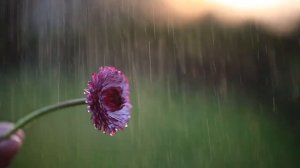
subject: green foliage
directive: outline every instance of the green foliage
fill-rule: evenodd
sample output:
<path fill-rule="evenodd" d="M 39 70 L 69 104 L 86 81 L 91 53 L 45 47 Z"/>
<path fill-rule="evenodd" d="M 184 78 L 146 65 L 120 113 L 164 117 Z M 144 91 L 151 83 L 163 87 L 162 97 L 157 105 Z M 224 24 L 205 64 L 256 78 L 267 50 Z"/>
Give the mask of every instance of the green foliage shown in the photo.
<path fill-rule="evenodd" d="M 48 168 L 57 167 L 71 168 L 92 167 L 185 167 L 203 167 L 212 168 L 226 167 L 231 168 L 250 167 L 272 168 L 279 167 L 297 167 L 298 163 L 299 149 L 296 145 L 294 137 L 281 119 L 269 113 L 269 109 L 260 104 L 248 100 L 240 95 L 231 93 L 225 97 L 217 95 L 213 90 L 193 89 L 180 86 L 175 83 L 170 86 L 166 83 L 158 81 L 152 82 L 140 79 L 133 82 L 132 91 L 133 115 L 128 128 L 113 137 L 106 136 L 94 129 L 89 119 L 90 115 L 86 112 L 86 107 L 78 107 L 50 114 L 29 125 L 25 130 L 27 135 L 24 147 L 13 164 L 13 168 L 40 167 Z M 1 91 L 1 95 L 6 95 L 6 103 L 1 106 L 1 118 L 10 119 L 15 119 L 38 107 L 61 100 L 82 96 L 83 82 L 51 75 L 40 79 L 33 79 L 29 76 L 23 83 L 6 80 L 6 89 Z M 0 102 L 4 102 L 5 97 L 1 96 Z M 85 81 L 84 77 L 77 77 Z"/>

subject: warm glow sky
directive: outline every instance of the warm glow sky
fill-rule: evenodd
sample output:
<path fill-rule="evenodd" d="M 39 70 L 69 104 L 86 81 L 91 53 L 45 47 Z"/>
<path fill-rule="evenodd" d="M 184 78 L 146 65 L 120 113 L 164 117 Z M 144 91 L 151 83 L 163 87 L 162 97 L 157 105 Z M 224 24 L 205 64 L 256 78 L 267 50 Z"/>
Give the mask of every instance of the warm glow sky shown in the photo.
<path fill-rule="evenodd" d="M 285 2 L 282 0 L 205 0 L 209 3 L 215 3 L 217 4 L 226 6 L 242 10 L 249 10 L 262 9 L 266 9 L 271 8 L 275 6 L 281 5 Z"/>
<path fill-rule="evenodd" d="M 173 17 L 185 22 L 200 18 L 205 15 L 210 14 L 222 23 L 232 25 L 237 25 L 242 23 L 246 21 L 251 21 L 261 25 L 271 30 L 280 31 L 288 31 L 294 28 L 297 24 L 300 18 L 300 0 L 157 0 L 161 3 L 161 2 L 165 5 L 163 8 L 167 9 L 169 18 L 170 12 Z M 159 4 L 158 9 L 163 7 Z"/>

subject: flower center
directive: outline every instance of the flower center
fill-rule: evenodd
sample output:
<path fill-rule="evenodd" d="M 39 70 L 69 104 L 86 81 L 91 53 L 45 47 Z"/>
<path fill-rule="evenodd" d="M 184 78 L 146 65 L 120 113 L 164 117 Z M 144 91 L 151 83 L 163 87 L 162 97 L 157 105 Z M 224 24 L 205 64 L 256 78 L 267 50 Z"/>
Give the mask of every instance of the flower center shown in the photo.
<path fill-rule="evenodd" d="M 101 96 L 101 100 L 105 108 L 110 111 L 113 112 L 121 109 L 124 102 L 123 97 L 122 99 L 121 92 L 122 92 L 121 88 L 112 87 L 103 91 Z"/>

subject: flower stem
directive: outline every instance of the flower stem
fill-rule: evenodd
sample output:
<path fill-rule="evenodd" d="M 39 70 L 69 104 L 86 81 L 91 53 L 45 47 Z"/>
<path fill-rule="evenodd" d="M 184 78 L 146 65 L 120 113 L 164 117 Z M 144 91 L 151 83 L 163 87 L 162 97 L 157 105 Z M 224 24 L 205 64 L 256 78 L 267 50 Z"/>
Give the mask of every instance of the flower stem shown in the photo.
<path fill-rule="evenodd" d="M 4 136 L 0 137 L 0 139 L 5 138 L 7 138 L 19 129 L 23 127 L 27 124 L 36 119 L 39 117 L 40 117 L 51 112 L 65 108 L 74 106 L 86 104 L 85 99 L 86 98 L 77 98 L 79 99 L 68 100 L 63 102 L 57 103 L 59 104 L 50 105 L 34 111 L 25 116 L 17 121 L 14 128 L 5 134 Z"/>

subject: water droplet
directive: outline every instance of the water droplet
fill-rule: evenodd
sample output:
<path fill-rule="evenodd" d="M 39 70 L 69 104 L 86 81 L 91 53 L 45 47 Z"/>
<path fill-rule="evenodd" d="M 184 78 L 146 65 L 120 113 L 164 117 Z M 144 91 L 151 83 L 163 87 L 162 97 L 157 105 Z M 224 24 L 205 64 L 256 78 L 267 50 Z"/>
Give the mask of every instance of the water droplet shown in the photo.
<path fill-rule="evenodd" d="M 125 127 L 126 129 L 128 126 L 128 124 L 126 124 Z"/>

